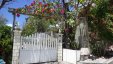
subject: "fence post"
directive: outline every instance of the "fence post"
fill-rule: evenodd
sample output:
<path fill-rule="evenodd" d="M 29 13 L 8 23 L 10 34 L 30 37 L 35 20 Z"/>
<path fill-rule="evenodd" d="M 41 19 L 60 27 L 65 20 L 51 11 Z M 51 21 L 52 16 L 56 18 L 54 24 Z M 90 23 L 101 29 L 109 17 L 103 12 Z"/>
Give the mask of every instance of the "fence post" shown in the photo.
<path fill-rule="evenodd" d="M 19 54 L 20 42 L 21 38 L 20 40 L 21 32 L 20 30 L 14 30 L 14 34 L 13 43 L 13 49 L 12 60 L 12 64 L 18 64 L 19 62 Z"/>
<path fill-rule="evenodd" d="M 62 62 L 63 58 L 62 55 L 63 57 L 62 53 L 63 49 L 62 51 L 62 34 L 59 34 L 58 41 L 58 62 Z"/>

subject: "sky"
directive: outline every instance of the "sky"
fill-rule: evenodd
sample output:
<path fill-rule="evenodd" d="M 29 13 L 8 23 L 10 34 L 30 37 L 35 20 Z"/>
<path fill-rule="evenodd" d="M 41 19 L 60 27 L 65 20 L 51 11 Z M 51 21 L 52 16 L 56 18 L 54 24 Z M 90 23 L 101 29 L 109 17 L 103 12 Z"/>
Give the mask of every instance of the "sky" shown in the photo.
<path fill-rule="evenodd" d="M 8 20 L 7 25 L 12 25 L 13 23 L 13 17 L 12 13 L 9 13 L 8 10 L 9 6 L 11 8 L 20 8 L 26 6 L 24 5 L 28 5 L 34 0 L 14 0 L 14 2 L 7 3 L 1 10 L 0 8 L 0 15 L 4 16 L 7 20 Z M 20 15 L 20 17 L 16 17 L 16 21 L 19 22 L 20 27 L 22 28 L 25 23 L 26 19 L 25 21 L 25 18 L 29 17 L 25 15 Z"/>

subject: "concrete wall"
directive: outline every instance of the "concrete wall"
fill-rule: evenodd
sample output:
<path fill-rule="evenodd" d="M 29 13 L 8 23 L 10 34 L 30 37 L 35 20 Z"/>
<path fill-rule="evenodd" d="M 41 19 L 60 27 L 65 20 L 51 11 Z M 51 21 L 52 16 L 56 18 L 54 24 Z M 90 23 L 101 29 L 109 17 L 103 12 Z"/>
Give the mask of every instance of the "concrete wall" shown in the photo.
<path fill-rule="evenodd" d="M 18 64 L 19 60 L 19 53 L 20 43 L 20 39 L 21 31 L 17 30 L 15 30 L 14 33 L 13 45 L 13 49 L 12 60 L 12 64 Z"/>
<path fill-rule="evenodd" d="M 63 49 L 63 62 L 69 62 L 67 63 L 77 64 L 77 61 L 81 60 L 80 59 L 80 50 L 75 50 L 67 49 Z"/>
<path fill-rule="evenodd" d="M 58 46 L 58 54 L 57 52 L 58 56 L 58 62 L 62 62 L 63 61 L 63 57 L 61 56 L 63 56 L 63 52 L 62 43 L 62 34 L 59 34 L 59 37 L 58 41 L 59 39 Z"/>

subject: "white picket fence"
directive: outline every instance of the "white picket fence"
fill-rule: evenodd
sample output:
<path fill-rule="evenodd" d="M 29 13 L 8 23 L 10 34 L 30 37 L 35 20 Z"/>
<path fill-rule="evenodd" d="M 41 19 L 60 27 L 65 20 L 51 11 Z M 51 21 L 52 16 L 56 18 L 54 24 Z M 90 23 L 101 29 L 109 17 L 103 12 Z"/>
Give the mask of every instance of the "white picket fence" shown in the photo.
<path fill-rule="evenodd" d="M 58 53 L 57 55 L 58 51 L 57 53 L 58 49 L 58 43 L 63 41 L 61 39 L 61 38 L 57 36 L 58 37 L 55 37 L 51 35 L 49 35 L 45 33 L 37 33 L 33 34 L 29 36 L 25 37 L 21 36 L 21 43 L 20 47 L 19 60 L 19 64 L 24 64 L 33 63 L 48 62 L 53 61 L 57 61 L 57 59 Z M 58 35 L 57 33 L 56 35 Z"/>

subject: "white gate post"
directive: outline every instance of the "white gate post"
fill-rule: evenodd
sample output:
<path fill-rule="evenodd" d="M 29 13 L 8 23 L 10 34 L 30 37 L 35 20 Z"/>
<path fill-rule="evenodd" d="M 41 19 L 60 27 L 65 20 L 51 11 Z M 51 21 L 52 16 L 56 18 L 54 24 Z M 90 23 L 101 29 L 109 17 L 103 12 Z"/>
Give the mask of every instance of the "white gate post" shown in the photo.
<path fill-rule="evenodd" d="M 14 30 L 14 34 L 13 45 L 13 49 L 12 60 L 12 64 L 18 64 L 19 62 L 19 54 L 20 42 L 21 38 L 20 40 L 21 32 L 20 30 Z"/>
<path fill-rule="evenodd" d="M 59 34 L 58 41 L 58 62 L 62 62 L 63 59 L 62 55 L 63 57 L 62 50 L 63 52 L 62 47 L 62 34 Z"/>

